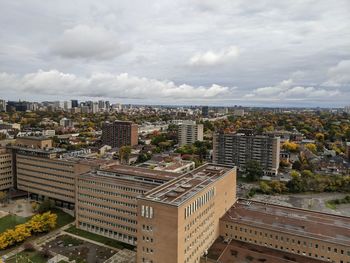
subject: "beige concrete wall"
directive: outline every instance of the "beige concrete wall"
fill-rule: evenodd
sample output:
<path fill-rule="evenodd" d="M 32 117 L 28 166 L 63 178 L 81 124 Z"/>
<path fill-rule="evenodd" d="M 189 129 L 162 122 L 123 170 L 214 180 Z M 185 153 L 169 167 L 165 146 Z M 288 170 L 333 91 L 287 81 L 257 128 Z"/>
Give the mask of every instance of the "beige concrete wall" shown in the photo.
<path fill-rule="evenodd" d="M 234 203 L 236 198 L 236 170 L 233 169 L 223 177 L 204 188 L 178 207 L 163 203 L 141 199 L 138 200 L 138 240 L 137 263 L 143 262 L 143 258 L 155 262 L 180 263 L 189 263 L 198 262 L 200 257 L 213 243 L 220 233 L 219 224 L 219 220 Z M 185 217 L 185 208 L 212 189 L 214 189 L 215 196 L 189 216 Z M 148 218 L 142 217 L 142 206 L 153 207 L 153 218 Z M 142 229 L 144 225 L 152 226 L 152 231 L 146 231 Z M 149 236 L 153 238 L 153 242 L 144 241 L 144 236 Z M 145 248 L 152 249 L 151 253 L 144 252 Z"/>
<path fill-rule="evenodd" d="M 349 246 L 338 244 L 336 244 L 326 240 L 315 239 L 311 237 L 292 234 L 280 231 L 274 231 L 269 229 L 256 227 L 256 226 L 239 223 L 229 222 L 222 220 L 220 223 L 221 236 L 254 244 L 292 253 L 323 260 L 337 263 L 350 261 L 350 250 Z"/>
<path fill-rule="evenodd" d="M 0 149 L 0 191 L 3 191 L 13 187 L 13 181 L 12 162 L 12 155 L 11 153 L 7 153 L 6 150 Z"/>

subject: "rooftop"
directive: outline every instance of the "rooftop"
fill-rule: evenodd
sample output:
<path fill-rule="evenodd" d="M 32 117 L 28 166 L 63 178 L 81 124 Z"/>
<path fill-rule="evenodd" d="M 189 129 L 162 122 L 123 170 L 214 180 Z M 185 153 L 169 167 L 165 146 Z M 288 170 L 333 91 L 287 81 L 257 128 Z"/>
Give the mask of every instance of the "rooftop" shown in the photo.
<path fill-rule="evenodd" d="M 206 164 L 192 171 L 185 174 L 179 176 L 175 179 L 165 184 L 154 189 L 141 198 L 146 200 L 164 203 L 172 205 L 178 206 L 190 198 L 215 181 L 219 179 L 225 175 L 234 168 L 229 166 L 209 164 Z"/>
<path fill-rule="evenodd" d="M 338 244 L 350 245 L 350 218 L 342 216 L 335 215 L 311 211 L 302 209 L 287 207 L 259 202 L 240 199 L 227 212 L 221 219 L 222 221 L 236 222 L 240 224 L 254 225 L 255 227 L 259 227 L 300 236 L 322 240 L 326 240 Z"/>
<path fill-rule="evenodd" d="M 113 178 L 120 178 L 128 180 L 148 182 L 155 182 L 161 183 L 172 180 L 178 176 L 179 174 L 171 172 L 158 171 L 142 168 L 130 166 L 123 165 L 119 165 L 115 164 L 116 165 L 111 165 L 102 167 L 97 171 L 88 173 L 88 175 L 94 174 L 97 176 L 105 176 Z"/>
<path fill-rule="evenodd" d="M 18 150 L 18 151 L 29 152 L 37 153 L 48 154 L 61 153 L 66 151 L 65 149 L 59 148 L 47 148 L 43 149 L 27 147 L 14 145 L 9 145 L 8 148 Z"/>
<path fill-rule="evenodd" d="M 40 141 L 47 140 L 51 140 L 51 139 L 45 136 L 22 136 L 24 137 L 19 137 L 16 139 L 25 140 L 33 140 Z"/>
<path fill-rule="evenodd" d="M 318 263 L 325 262 L 320 260 L 314 259 L 299 255 L 292 254 L 287 252 L 283 252 L 269 248 L 265 247 L 258 246 L 254 244 L 250 244 L 240 241 L 232 240 L 227 242 L 220 236 L 213 244 L 208 251 L 207 257 L 208 261 L 205 261 L 205 257 L 202 258 L 201 262 L 206 262 L 235 263 L 257 262 L 280 263 L 287 263 L 291 262 L 298 263 Z"/>

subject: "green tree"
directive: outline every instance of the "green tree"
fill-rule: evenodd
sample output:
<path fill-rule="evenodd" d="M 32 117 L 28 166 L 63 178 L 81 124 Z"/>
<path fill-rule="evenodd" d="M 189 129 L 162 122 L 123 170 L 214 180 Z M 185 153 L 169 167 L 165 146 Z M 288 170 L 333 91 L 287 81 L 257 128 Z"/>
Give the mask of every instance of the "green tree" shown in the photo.
<path fill-rule="evenodd" d="M 126 164 L 130 163 L 129 162 L 129 160 L 131 153 L 131 147 L 129 146 L 122 146 L 119 150 L 119 154 L 120 162 Z"/>
<path fill-rule="evenodd" d="M 254 160 L 251 160 L 247 162 L 245 166 L 246 172 L 246 178 L 250 181 L 256 181 L 260 179 L 263 175 L 263 171 L 258 161 Z"/>
<path fill-rule="evenodd" d="M 37 211 L 40 213 L 44 213 L 47 212 L 51 210 L 55 207 L 55 205 L 54 201 L 50 199 L 47 197 L 45 197 L 44 201 L 41 203 L 40 204 L 38 208 L 37 207 Z"/>

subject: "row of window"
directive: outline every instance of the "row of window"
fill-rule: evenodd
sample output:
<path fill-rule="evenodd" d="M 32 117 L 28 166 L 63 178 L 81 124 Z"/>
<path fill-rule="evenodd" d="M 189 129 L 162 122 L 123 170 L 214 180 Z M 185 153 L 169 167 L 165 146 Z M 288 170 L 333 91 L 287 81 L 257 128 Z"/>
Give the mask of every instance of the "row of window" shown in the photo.
<path fill-rule="evenodd" d="M 136 200 L 136 198 L 135 196 L 125 195 L 127 194 L 122 194 L 118 192 L 111 192 L 98 189 L 85 187 L 83 186 L 81 186 L 77 187 L 81 190 L 84 190 L 95 193 L 100 193 L 111 196 L 116 196 L 122 198 L 133 200 Z"/>
<path fill-rule="evenodd" d="M 118 228 L 127 231 L 136 233 L 137 231 L 136 229 L 131 227 L 115 223 L 114 223 L 107 221 L 91 217 L 78 213 L 80 214 L 78 214 L 80 218 L 85 218 L 86 220 L 100 224 L 101 224 L 112 227 L 113 228 Z"/>
<path fill-rule="evenodd" d="M 152 219 L 154 215 L 153 207 L 149 206 L 146 206 L 142 205 L 141 208 L 141 216 L 143 217 Z"/>
<path fill-rule="evenodd" d="M 79 221 L 78 224 L 79 228 L 92 232 L 115 239 L 119 240 L 126 243 L 132 244 L 136 244 L 136 237 L 121 233 L 113 231 L 109 229 L 107 229 L 93 225 L 83 222 Z"/>
<path fill-rule="evenodd" d="M 80 212 L 81 211 L 84 211 L 95 214 L 102 216 L 105 218 L 111 218 L 115 219 L 132 224 L 137 224 L 137 221 L 131 219 L 118 216 L 114 214 L 106 213 L 95 210 L 85 208 L 81 207 L 79 207 Z"/>
<path fill-rule="evenodd" d="M 17 183 L 19 189 L 26 191 L 29 190 L 29 192 L 40 194 L 40 193 L 44 192 L 46 196 L 55 198 L 59 200 L 62 200 L 62 196 L 63 197 L 71 199 L 74 199 L 74 196 L 65 194 L 61 193 L 63 192 L 58 193 L 50 191 L 48 191 L 48 189 L 39 188 L 28 184 L 23 184 L 20 182 Z M 24 181 L 28 183 L 32 183 L 28 181 L 22 179 L 22 181 Z M 38 184 L 33 183 L 36 185 Z"/>
<path fill-rule="evenodd" d="M 186 207 L 185 208 L 185 219 L 189 217 L 194 213 L 200 208 L 212 199 L 215 195 L 215 187 L 213 187 L 207 192 L 201 196 L 199 197 L 189 205 Z"/>
<path fill-rule="evenodd" d="M 83 200 L 79 198 L 78 200 L 78 204 L 82 204 L 86 206 L 101 208 L 111 210 L 111 212 L 116 213 L 114 212 L 122 213 L 127 215 L 134 216 L 136 217 L 137 213 L 133 212 L 118 208 L 99 204 L 95 202 L 91 202 Z M 81 194 L 78 196 L 81 197 Z"/>
<path fill-rule="evenodd" d="M 34 169 L 24 168 L 19 167 L 18 166 L 17 171 L 27 171 L 35 173 L 38 173 L 46 176 L 51 177 L 53 176 L 62 179 L 60 178 L 64 178 L 68 180 L 73 182 L 74 183 L 75 178 L 72 176 L 58 175 L 60 174 L 54 173 L 49 173 L 41 171 L 37 169 L 33 170 Z"/>
<path fill-rule="evenodd" d="M 41 191 L 47 192 L 47 187 L 51 189 L 55 189 L 56 191 L 53 192 L 58 192 L 59 195 L 60 194 L 62 193 L 57 191 L 58 190 L 56 189 L 62 190 L 66 192 L 70 192 L 73 194 L 69 197 L 74 198 L 74 191 L 70 189 L 59 187 L 55 185 L 49 184 L 39 183 L 35 181 L 28 180 L 26 175 L 18 174 L 18 182 L 22 182 L 20 181 L 26 182 L 30 184 L 39 185 L 42 187 L 40 188 L 28 185 L 24 185 L 27 187 L 29 186 L 31 188 L 37 189 Z"/>
<path fill-rule="evenodd" d="M 36 179 L 45 181 L 49 183 L 51 182 L 54 183 L 59 184 L 63 186 L 67 186 L 71 188 L 74 188 L 74 181 L 70 184 L 61 180 L 56 180 L 46 176 L 43 176 L 42 173 L 38 172 L 36 174 L 42 176 L 37 176 L 30 174 L 25 170 L 19 169 L 18 172 L 18 174 L 24 176 L 32 178 L 35 180 L 37 180 Z M 71 190 L 72 189 L 62 188 L 63 189 L 67 190 Z M 42 184 L 41 182 L 37 182 L 37 183 Z"/>
<path fill-rule="evenodd" d="M 109 203 L 135 209 L 137 208 L 137 205 L 135 204 L 123 202 L 121 201 L 113 200 L 105 198 L 98 197 L 86 194 L 79 193 L 78 196 L 78 197 L 91 199 L 95 201 L 94 202 L 90 202 L 86 201 L 88 204 L 99 207 L 104 207 L 104 205 L 100 205 L 95 202 Z M 106 206 L 105 208 L 110 209 L 116 209 L 114 208 L 110 208 Z"/>
<path fill-rule="evenodd" d="M 131 187 L 122 186 L 115 184 L 100 183 L 92 180 L 82 180 L 82 183 L 87 183 L 93 185 L 102 186 L 100 187 L 107 188 L 116 189 L 128 192 L 138 193 L 142 194 L 146 191 L 144 190 Z M 90 189 L 92 188 L 87 188 Z"/>
<path fill-rule="evenodd" d="M 18 166 L 20 165 L 36 167 L 49 170 L 57 171 L 61 171 L 61 172 L 74 174 L 74 171 L 72 170 L 67 170 L 74 167 L 63 162 L 58 162 L 52 163 L 50 162 L 46 164 L 50 165 L 52 164 L 62 166 L 69 169 L 63 169 L 56 167 L 52 168 L 54 167 L 40 165 L 33 163 L 33 161 L 37 161 L 30 158 L 28 158 L 21 156 L 20 159 L 17 160 L 17 164 Z M 22 159 L 28 160 L 31 162 L 23 162 Z"/>

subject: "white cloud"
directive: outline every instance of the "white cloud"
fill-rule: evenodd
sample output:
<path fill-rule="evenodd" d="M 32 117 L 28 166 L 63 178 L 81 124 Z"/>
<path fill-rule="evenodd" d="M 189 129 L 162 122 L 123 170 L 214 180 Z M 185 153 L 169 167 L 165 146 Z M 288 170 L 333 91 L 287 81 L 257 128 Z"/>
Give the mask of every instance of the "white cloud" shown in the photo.
<path fill-rule="evenodd" d="M 65 95 L 70 94 L 79 96 L 96 97 L 122 98 L 135 99 L 153 99 L 156 101 L 159 99 L 175 100 L 180 99 L 190 100 L 207 99 L 214 99 L 219 97 L 232 96 L 232 92 L 235 88 L 224 87 L 219 85 L 214 84 L 208 87 L 202 86 L 195 87 L 187 84 L 177 85 L 173 82 L 132 76 L 126 73 L 121 74 L 101 73 L 95 73 L 88 77 L 78 77 L 73 74 L 66 74 L 56 70 L 46 71 L 39 70 L 38 72 L 27 74 L 23 76 L 13 75 L 5 73 L 0 73 L 0 91 L 5 91 L 9 89 L 19 92 L 46 95 Z"/>
<path fill-rule="evenodd" d="M 332 86 L 337 87 L 346 85 L 350 85 L 350 60 L 341 60 L 336 66 L 332 67 L 328 70 L 328 80 L 323 84 L 326 86 Z"/>
<path fill-rule="evenodd" d="M 239 51 L 238 47 L 234 46 L 230 46 L 230 47 L 223 49 L 219 51 L 214 51 L 210 50 L 205 52 L 204 53 L 200 52 L 191 57 L 189 61 L 189 64 L 193 66 L 212 66 L 229 62 L 233 61 L 235 58 L 239 56 Z"/>
<path fill-rule="evenodd" d="M 310 86 L 308 87 L 301 86 L 294 83 L 293 79 L 287 79 L 289 80 L 284 80 L 276 85 L 272 86 L 258 88 L 249 93 L 245 95 L 245 98 L 259 100 L 263 101 L 274 100 L 286 101 L 291 100 L 300 100 L 321 99 L 325 99 L 339 95 L 341 93 L 337 90 L 329 90 Z"/>
<path fill-rule="evenodd" d="M 51 49 L 54 54 L 68 58 L 103 59 L 101 60 L 111 59 L 124 53 L 129 51 L 130 47 L 126 44 L 121 42 L 117 37 L 114 32 L 107 30 L 102 27 L 92 27 L 85 25 L 76 25 L 78 26 L 65 30 L 62 36 L 57 39 L 53 44 Z"/>

